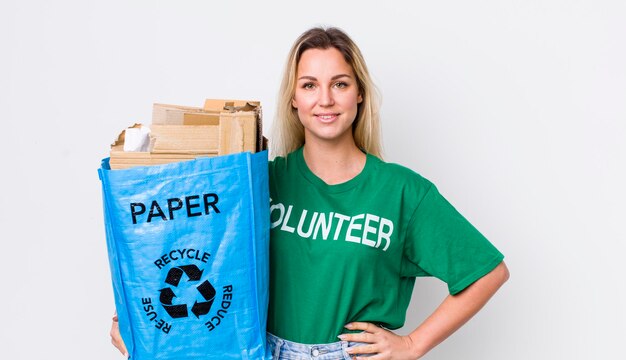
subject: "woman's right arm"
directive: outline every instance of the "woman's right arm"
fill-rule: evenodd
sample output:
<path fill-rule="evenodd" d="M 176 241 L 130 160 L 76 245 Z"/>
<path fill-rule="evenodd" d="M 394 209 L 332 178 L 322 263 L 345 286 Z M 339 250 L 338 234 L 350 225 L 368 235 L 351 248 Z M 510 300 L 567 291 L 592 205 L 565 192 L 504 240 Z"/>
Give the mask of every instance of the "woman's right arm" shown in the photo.
<path fill-rule="evenodd" d="M 117 313 L 114 313 L 112 320 L 112 324 L 110 332 L 111 340 L 112 344 L 128 359 L 128 353 L 120 333 L 118 320 Z"/>

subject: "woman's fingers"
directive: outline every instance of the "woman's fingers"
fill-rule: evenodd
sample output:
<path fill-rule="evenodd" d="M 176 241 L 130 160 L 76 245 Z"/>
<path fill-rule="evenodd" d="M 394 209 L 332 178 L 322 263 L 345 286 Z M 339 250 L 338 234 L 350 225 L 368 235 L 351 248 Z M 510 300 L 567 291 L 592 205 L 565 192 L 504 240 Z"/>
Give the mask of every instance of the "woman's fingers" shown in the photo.
<path fill-rule="evenodd" d="M 348 349 L 348 353 L 352 355 L 361 354 L 377 354 L 378 352 L 377 338 L 376 334 L 380 328 L 373 324 L 365 322 L 353 322 L 346 325 L 345 327 L 350 330 L 360 330 L 363 332 L 355 333 L 348 333 L 339 335 L 339 338 L 344 341 L 362 343 L 361 345 L 354 346 Z"/>
<path fill-rule="evenodd" d="M 110 332 L 111 339 L 111 343 L 126 357 L 128 357 L 128 353 L 120 333 L 119 329 L 119 325 L 118 321 L 117 314 L 115 314 L 112 319 L 112 324 Z"/>
<path fill-rule="evenodd" d="M 352 333 L 342 334 L 338 336 L 341 340 L 345 341 L 352 342 L 371 343 L 375 341 L 373 334 L 366 332 L 362 332 L 360 333 Z"/>
<path fill-rule="evenodd" d="M 360 330 L 365 331 L 371 333 L 376 333 L 383 329 L 371 323 L 367 322 L 353 322 L 346 324 L 344 327 L 350 330 Z"/>

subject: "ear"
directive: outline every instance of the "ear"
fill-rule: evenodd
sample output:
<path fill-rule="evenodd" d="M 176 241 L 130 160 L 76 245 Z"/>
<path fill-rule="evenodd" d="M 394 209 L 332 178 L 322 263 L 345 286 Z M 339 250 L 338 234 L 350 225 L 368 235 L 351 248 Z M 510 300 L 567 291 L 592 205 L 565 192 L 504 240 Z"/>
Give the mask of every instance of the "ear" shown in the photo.
<path fill-rule="evenodd" d="M 291 104 L 294 109 L 297 109 L 298 108 L 297 105 L 295 98 L 292 98 Z"/>
<path fill-rule="evenodd" d="M 357 103 L 358 103 L 360 104 L 363 100 L 362 96 L 360 93 L 357 98 Z"/>

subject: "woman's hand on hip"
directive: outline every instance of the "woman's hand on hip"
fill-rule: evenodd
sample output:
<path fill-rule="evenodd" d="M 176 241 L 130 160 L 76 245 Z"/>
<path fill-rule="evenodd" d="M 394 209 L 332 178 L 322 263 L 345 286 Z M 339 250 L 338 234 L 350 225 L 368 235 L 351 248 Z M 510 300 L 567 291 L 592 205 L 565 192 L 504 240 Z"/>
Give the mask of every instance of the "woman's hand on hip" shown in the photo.
<path fill-rule="evenodd" d="M 371 323 L 363 322 L 354 322 L 344 326 L 350 330 L 361 330 L 364 332 L 358 333 L 349 333 L 340 335 L 339 338 L 344 341 L 365 343 L 365 345 L 360 345 L 352 347 L 346 351 L 357 359 L 371 360 L 386 359 L 412 360 L 419 359 L 421 356 L 412 340 L 407 336 L 401 336 Z M 366 355 L 360 358 L 359 355 Z"/>

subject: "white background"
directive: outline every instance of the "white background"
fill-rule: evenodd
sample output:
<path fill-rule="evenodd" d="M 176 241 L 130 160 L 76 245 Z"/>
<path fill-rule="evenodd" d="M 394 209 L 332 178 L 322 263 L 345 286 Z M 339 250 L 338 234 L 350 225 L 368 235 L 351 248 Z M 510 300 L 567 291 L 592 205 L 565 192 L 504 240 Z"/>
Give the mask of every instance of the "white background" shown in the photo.
<path fill-rule="evenodd" d="M 150 123 L 153 101 L 201 107 L 205 98 L 257 99 L 263 103 L 266 135 L 271 124 L 282 66 L 291 43 L 302 32 L 313 25 L 336 25 L 347 31 L 360 46 L 383 96 L 383 125 L 387 160 L 408 166 L 436 183 L 443 194 L 505 254 L 512 278 L 480 314 L 425 359 L 623 359 L 626 334 L 625 250 L 626 146 L 626 2 L 597 0 L 384 2 L 379 1 L 239 2 L 181 1 L 1 1 L 0 6 L 0 118 L 2 122 L 0 194 L 0 357 L 6 359 L 120 359 L 108 338 L 113 302 L 105 243 L 100 187 L 96 169 L 113 139 L 125 127 L 137 122 Z M 406 324 L 415 327 L 446 294 L 446 287 L 434 279 L 419 279 Z"/>

